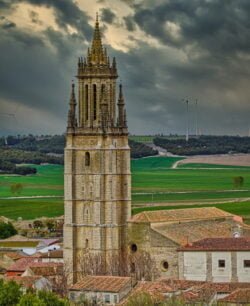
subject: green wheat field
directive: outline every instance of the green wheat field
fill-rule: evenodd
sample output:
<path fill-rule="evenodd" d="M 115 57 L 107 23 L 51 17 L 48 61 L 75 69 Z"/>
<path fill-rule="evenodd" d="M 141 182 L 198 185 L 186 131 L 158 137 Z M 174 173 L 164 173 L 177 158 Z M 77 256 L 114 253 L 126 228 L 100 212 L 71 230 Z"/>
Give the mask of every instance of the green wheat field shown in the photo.
<path fill-rule="evenodd" d="M 188 207 L 202 207 L 210 205 L 218 207 L 230 212 L 241 215 L 247 219 L 250 217 L 250 167 L 237 167 L 217 165 L 195 164 L 189 164 L 181 165 L 174 169 L 171 168 L 173 164 L 182 158 L 170 157 L 151 157 L 131 161 L 132 178 L 132 212 L 137 213 L 143 210 L 164 209 L 170 209 Z M 58 216 L 63 214 L 63 166 L 57 165 L 40 165 L 36 167 L 38 171 L 36 175 L 24 176 L 4 175 L 0 175 L 0 215 L 15 219 L 21 217 L 24 219 L 32 219 L 44 216 L 51 217 Z M 241 175 L 244 179 L 244 183 L 242 187 L 235 186 L 233 178 Z M 11 192 L 11 186 L 19 183 L 22 185 L 22 190 L 18 193 Z"/>

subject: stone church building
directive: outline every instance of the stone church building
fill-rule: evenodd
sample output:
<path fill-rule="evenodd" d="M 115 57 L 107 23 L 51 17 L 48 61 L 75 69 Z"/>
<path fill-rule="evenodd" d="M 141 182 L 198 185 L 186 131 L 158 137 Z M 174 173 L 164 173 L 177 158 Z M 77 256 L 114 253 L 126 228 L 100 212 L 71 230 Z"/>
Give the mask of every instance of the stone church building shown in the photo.
<path fill-rule="evenodd" d="M 112 254 L 120 255 L 125 250 L 133 255 L 140 251 L 147 251 L 156 263 L 157 268 L 162 276 L 178 278 L 178 256 L 177 249 L 187 243 L 209 237 L 231 237 L 234 229 L 239 222 L 234 216 L 216 208 L 197 208 L 166 211 L 144 212 L 131 217 L 131 192 L 130 149 L 128 143 L 128 132 L 125 105 L 121 84 L 119 86 L 118 101 L 116 93 L 117 68 L 115 57 L 111 62 L 106 50 L 103 46 L 97 16 L 91 48 L 88 51 L 86 58 L 79 58 L 77 75 L 78 83 L 77 93 L 78 99 L 76 99 L 75 88 L 73 83 L 69 106 L 68 121 L 66 137 L 64 181 L 65 199 L 64 209 L 65 213 L 64 228 L 64 261 L 72 275 L 71 283 L 77 282 L 77 273 L 81 270 L 79 258 L 82 254 L 99 254 L 108 260 Z"/>
<path fill-rule="evenodd" d="M 130 162 L 130 149 L 128 145 L 128 133 L 125 107 L 122 89 L 122 85 L 119 86 L 119 98 L 116 102 L 116 81 L 118 76 L 115 57 L 111 62 L 106 50 L 103 46 L 97 17 L 92 45 L 88 51 L 87 58 L 79 58 L 77 75 L 78 83 L 78 108 L 76 100 L 73 83 L 69 109 L 65 153 L 65 171 L 64 175 L 65 189 L 65 203 L 64 248 L 64 260 L 70 266 L 70 270 L 75 272 L 79 270 L 77 257 L 87 251 L 91 254 L 99 254 L 107 258 L 111 254 L 119 254 L 125 246 L 127 221 L 129 220 L 131 212 L 131 185 Z M 73 273 L 73 281 L 76 281 L 76 273 Z"/>

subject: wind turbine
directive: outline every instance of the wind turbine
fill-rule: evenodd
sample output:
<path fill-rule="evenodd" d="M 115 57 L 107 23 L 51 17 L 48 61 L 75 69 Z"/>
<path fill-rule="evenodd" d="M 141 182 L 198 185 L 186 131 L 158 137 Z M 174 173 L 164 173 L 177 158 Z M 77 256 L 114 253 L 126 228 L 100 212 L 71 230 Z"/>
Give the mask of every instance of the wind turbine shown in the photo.
<path fill-rule="evenodd" d="M 188 99 L 184 102 L 186 102 L 186 142 L 190 141 L 189 140 L 189 101 Z"/>
<path fill-rule="evenodd" d="M 197 98 L 195 103 L 196 109 L 196 136 L 198 139 L 198 133 L 199 135 L 198 130 L 198 101 Z"/>

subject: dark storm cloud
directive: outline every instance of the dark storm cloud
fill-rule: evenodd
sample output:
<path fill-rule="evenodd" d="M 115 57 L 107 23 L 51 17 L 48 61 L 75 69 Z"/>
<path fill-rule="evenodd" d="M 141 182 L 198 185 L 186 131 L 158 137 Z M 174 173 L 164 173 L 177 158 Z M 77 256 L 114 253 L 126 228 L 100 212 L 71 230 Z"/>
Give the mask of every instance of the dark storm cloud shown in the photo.
<path fill-rule="evenodd" d="M 76 3 L 71 0 L 59 0 L 61 1 L 55 0 L 25 0 L 31 4 L 50 7 L 54 8 L 56 13 L 56 20 L 59 25 L 60 26 L 65 29 L 66 29 L 68 24 L 74 27 L 78 30 L 78 32 L 85 36 L 89 39 L 91 35 L 91 28 L 87 22 L 89 18 L 86 14 L 86 13 L 79 9 L 79 8 Z"/>
<path fill-rule="evenodd" d="M 56 21 L 62 29 L 67 29 L 67 24 L 77 29 L 79 33 L 81 33 L 83 37 L 90 39 L 92 30 L 88 23 L 89 18 L 86 13 L 79 9 L 79 8 L 75 2 L 71 0 L 59 0 L 61 1 L 55 0 L 23 0 L 22 2 L 30 3 L 30 4 L 52 8 L 54 9 L 55 13 Z M 19 3 L 21 1 L 17 0 L 6 1 L 0 0 L 0 7 L 3 6 L 3 8 L 9 8 L 15 4 Z"/>
<path fill-rule="evenodd" d="M 0 9 L 7 9 L 11 7 L 12 3 L 12 1 L 10 0 L 0 0 Z"/>
<path fill-rule="evenodd" d="M 101 18 L 102 22 L 107 22 L 105 23 L 111 24 L 113 23 L 116 17 L 115 13 L 111 10 L 107 8 L 105 8 L 101 10 Z"/>
<path fill-rule="evenodd" d="M 132 16 L 127 16 L 123 18 L 125 22 L 126 28 L 128 31 L 133 32 L 135 29 L 135 23 Z"/>
<path fill-rule="evenodd" d="M 128 3 L 134 11 L 134 15 L 125 16 L 123 26 L 130 32 L 128 40 L 135 43 L 136 47 L 124 52 L 109 48 L 109 56 L 117 56 L 118 71 L 123 83 L 128 115 L 129 128 L 131 133 L 185 133 L 185 106 L 183 99 L 190 99 L 190 131 L 194 130 L 195 106 L 194 101 L 198 98 L 200 127 L 204 133 L 212 133 L 245 134 L 248 129 L 250 108 L 249 102 L 250 90 L 249 84 L 250 74 L 249 30 L 250 24 L 250 1 L 216 0 L 212 1 L 198 0 L 178 0 L 160 1 L 146 0 L 140 5 L 133 5 L 133 1 L 123 1 Z M 92 30 L 88 23 L 88 16 L 78 8 L 73 1 L 39 0 L 25 0 L 29 3 L 54 8 L 57 22 L 63 30 L 69 25 L 78 29 L 78 33 L 71 35 L 67 31 L 59 32 L 49 28 L 38 34 L 24 32 L 18 27 L 0 28 L 0 48 L 1 52 L 0 63 L 0 100 L 12 101 L 33 109 L 38 113 L 47 111 L 58 119 L 51 133 L 64 131 L 65 127 L 70 81 L 75 74 L 77 57 L 86 55 L 85 37 L 89 42 Z M 139 27 L 161 43 L 161 47 L 140 41 L 135 30 Z M 43 133 L 48 123 L 44 116 L 40 121 L 32 125 L 32 130 L 36 133 Z M 104 31 L 108 26 L 108 22 L 114 23 L 114 18 L 108 19 L 99 21 Z M 37 16 L 29 16 L 38 22 Z M 102 21 L 107 22 L 103 27 Z M 111 11 L 107 6 L 106 11 Z"/>
<path fill-rule="evenodd" d="M 179 0 L 171 0 L 152 9 L 148 8 L 138 9 L 134 18 L 138 25 L 147 33 L 159 39 L 162 43 L 172 45 L 178 47 L 184 47 L 192 44 L 196 44 L 200 47 L 216 53 L 222 52 L 221 55 L 233 53 L 240 49 L 248 52 L 250 47 L 250 4 L 248 0 L 237 1 L 231 0 L 216 0 L 212 1 L 198 0 L 191 1 Z M 167 27 L 168 21 L 177 24 L 180 28 L 180 35 L 179 39 L 174 39 Z"/>
<path fill-rule="evenodd" d="M 0 30 L 0 34 L 1 38 L 0 43 L 1 54 L 0 61 L 1 71 L 4 71 L 0 75 L 0 98 L 36 110 L 39 114 L 39 111 L 46 112 L 64 121 L 66 112 L 67 112 L 70 83 L 76 72 L 76 66 L 77 58 L 80 54 L 75 49 L 71 50 L 73 44 L 78 51 L 82 47 L 82 40 L 75 35 L 64 35 L 51 29 L 44 32 L 47 38 L 53 46 L 53 48 L 49 47 L 40 36 L 35 34 L 24 32 L 17 28 Z M 37 130 L 46 128 L 46 116 L 38 123 Z M 24 126 L 28 124 L 28 120 L 32 118 L 28 118 L 23 123 Z M 61 125 L 61 131 L 64 131 L 64 125 Z M 60 129 L 56 125 L 54 132 Z M 10 112 L 7 108 L 4 112 Z"/>
<path fill-rule="evenodd" d="M 59 119 L 54 121 L 59 121 L 63 122 L 67 111 L 67 103 L 69 92 L 70 83 L 76 72 L 76 66 L 77 58 L 84 49 L 83 42 L 85 38 L 90 39 L 92 30 L 88 23 L 89 17 L 72 1 L 27 0 L 23 1 L 31 4 L 53 8 L 56 20 L 61 29 L 66 29 L 68 24 L 78 30 L 77 34 L 70 35 L 66 30 L 65 33 L 55 31 L 51 28 L 47 28 L 41 33 L 34 33 L 25 31 L 18 27 L 14 27 L 14 24 L 5 17 L 0 20 L 0 47 L 1 51 L 0 64 L 1 68 L 0 81 L 0 101 L 11 101 L 13 104 L 28 108 L 37 114 L 46 113 Z M 11 10 L 15 10 L 15 4 L 20 2 L 14 0 L 9 2 L 5 1 L 5 13 Z M 34 130 L 46 130 L 46 118 L 41 118 L 41 121 Z M 37 14 L 31 10 L 30 15 L 32 22 L 36 23 L 40 23 Z M 5 109 L 1 108 L 1 112 L 10 112 L 12 108 L 10 103 L 3 103 Z M 63 124 L 59 127 L 54 125 L 54 132 L 59 130 L 63 131 L 65 128 Z M 24 126 L 31 122 L 32 118 L 23 121 Z M 21 113 L 17 116 L 22 117 L 25 115 Z M 3 0 L 0 3 L 3 7 Z M 0 125 L 2 131 L 4 127 Z"/>

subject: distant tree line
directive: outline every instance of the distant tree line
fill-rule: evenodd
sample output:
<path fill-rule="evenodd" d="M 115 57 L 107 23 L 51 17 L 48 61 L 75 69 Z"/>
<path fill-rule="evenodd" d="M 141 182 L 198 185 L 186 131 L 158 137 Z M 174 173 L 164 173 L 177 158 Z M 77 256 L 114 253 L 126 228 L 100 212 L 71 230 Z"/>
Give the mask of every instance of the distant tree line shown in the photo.
<path fill-rule="evenodd" d="M 15 149 L 10 147 L 6 147 L 4 148 L 0 148 L 0 172 L 4 173 L 24 175 L 30 174 L 34 174 L 37 172 L 36 168 L 26 165 L 17 165 L 20 164 L 39 164 L 44 163 L 59 164 L 63 164 L 63 157 L 51 156 L 39 152 L 35 152 L 23 151 L 19 149 Z"/>
<path fill-rule="evenodd" d="M 131 149 L 131 158 L 138 158 L 150 156 L 158 155 L 158 151 L 153 149 L 150 147 L 142 143 L 136 142 L 132 140 L 129 140 L 129 145 Z"/>
<path fill-rule="evenodd" d="M 36 173 L 36 169 L 34 167 L 26 166 L 15 166 L 18 164 L 39 164 L 43 163 L 58 164 L 63 164 L 64 161 L 63 156 L 65 144 L 65 135 L 57 135 L 51 136 L 47 135 L 37 136 L 29 135 L 27 136 L 9 136 L 5 138 L 4 137 L 0 138 L 0 172 L 5 173 L 13 173 L 23 175 Z M 157 155 L 158 151 L 154 150 L 150 147 L 144 144 L 129 140 L 129 144 L 131 148 L 131 157 L 136 158 Z"/>
<path fill-rule="evenodd" d="M 157 137 L 153 139 L 154 144 L 161 147 L 174 154 L 181 155 L 202 155 L 217 154 L 240 153 L 250 153 L 250 137 L 228 136 L 201 136 L 197 138 L 190 138 L 188 142 L 183 138 L 179 138 L 173 139 L 166 137 Z"/>

